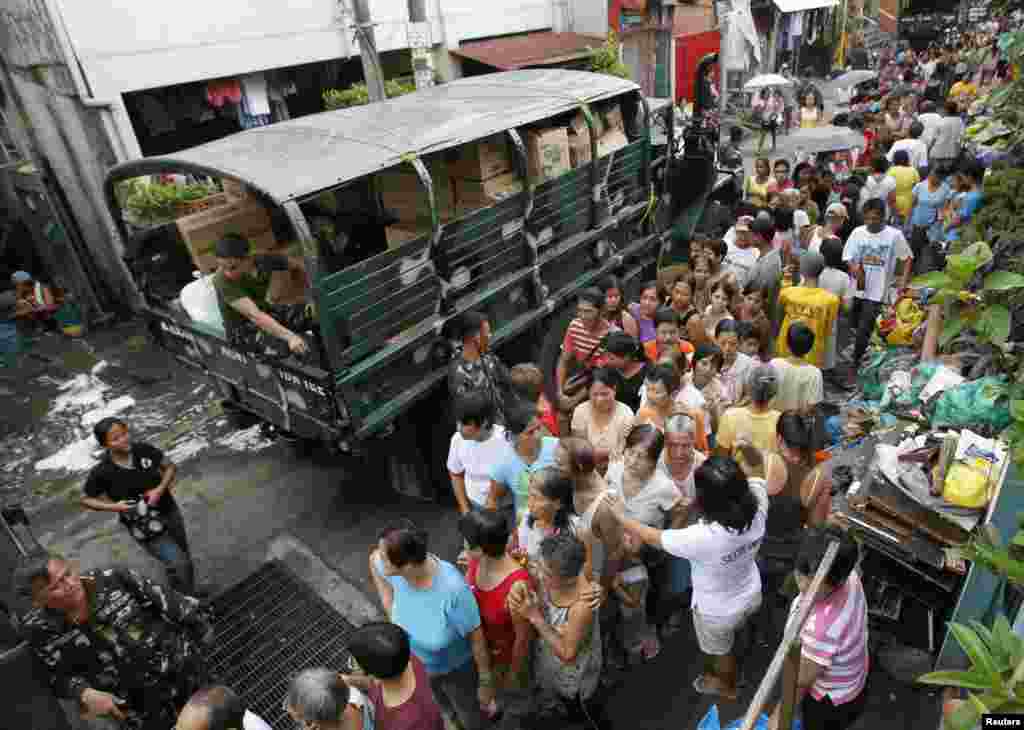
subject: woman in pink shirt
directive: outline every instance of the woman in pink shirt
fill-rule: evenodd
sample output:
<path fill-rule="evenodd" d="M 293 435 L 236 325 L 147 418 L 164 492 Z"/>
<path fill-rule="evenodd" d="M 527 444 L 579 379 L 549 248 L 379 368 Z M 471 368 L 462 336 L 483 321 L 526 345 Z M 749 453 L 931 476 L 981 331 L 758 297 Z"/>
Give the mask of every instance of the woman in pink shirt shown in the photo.
<path fill-rule="evenodd" d="M 796 561 L 795 577 L 801 593 L 794 601 L 790 619 L 794 621 L 804 601 L 812 601 L 813 605 L 801 631 L 801 658 L 797 686 L 805 730 L 846 730 L 862 715 L 866 702 L 865 687 L 869 671 L 867 602 L 856 567 L 858 559 L 858 547 L 851 537 L 843 532 L 813 528 L 806 530 Z M 835 559 L 820 588 L 813 596 L 808 593 L 815 574 L 832 540 L 840 543 Z M 780 710 L 777 705 L 768 724 L 771 730 L 778 728 Z"/>

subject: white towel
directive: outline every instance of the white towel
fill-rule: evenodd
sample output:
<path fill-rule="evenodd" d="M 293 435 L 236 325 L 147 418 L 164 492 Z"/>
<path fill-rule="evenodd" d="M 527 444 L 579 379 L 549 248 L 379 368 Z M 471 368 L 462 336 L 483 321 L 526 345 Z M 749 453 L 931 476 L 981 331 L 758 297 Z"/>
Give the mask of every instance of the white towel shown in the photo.
<path fill-rule="evenodd" d="M 242 77 L 241 82 L 248 113 L 254 116 L 271 114 L 270 104 L 267 89 L 266 77 L 263 73 L 254 73 Z"/>

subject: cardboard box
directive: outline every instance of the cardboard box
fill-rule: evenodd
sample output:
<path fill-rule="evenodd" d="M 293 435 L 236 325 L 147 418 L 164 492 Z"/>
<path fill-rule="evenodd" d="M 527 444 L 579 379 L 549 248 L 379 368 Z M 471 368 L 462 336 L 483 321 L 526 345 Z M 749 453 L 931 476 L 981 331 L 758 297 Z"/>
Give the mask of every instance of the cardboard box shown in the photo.
<path fill-rule="evenodd" d="M 625 131 L 623 118 L 620 105 L 616 102 L 605 110 L 603 116 L 605 127 L 603 134 L 613 130 Z"/>
<path fill-rule="evenodd" d="M 585 131 L 581 134 L 569 134 L 570 156 L 571 164 L 574 169 L 582 166 L 592 161 L 592 152 L 589 132 Z"/>
<path fill-rule="evenodd" d="M 180 236 L 188 248 L 197 267 L 206 274 L 217 267 L 213 253 L 216 242 L 229 233 L 235 233 L 249 239 L 253 253 L 265 252 L 278 248 L 272 229 L 270 216 L 261 204 L 251 199 L 243 199 L 179 218 L 176 222 Z"/>
<path fill-rule="evenodd" d="M 452 177 L 480 181 L 489 179 L 513 170 L 514 166 L 507 140 L 504 134 L 499 134 L 471 143 L 464 145 L 457 150 L 458 155 L 453 162 L 448 165 L 448 172 Z"/>
<path fill-rule="evenodd" d="M 527 135 L 527 146 L 529 175 L 532 182 L 539 183 L 560 176 L 571 169 L 569 147 L 568 130 L 563 127 L 557 127 L 530 131 Z"/>
<path fill-rule="evenodd" d="M 455 184 L 458 209 L 476 209 L 489 206 L 523 191 L 523 183 L 515 172 L 508 172 L 501 175 L 482 181 L 463 179 L 456 179 Z"/>
<path fill-rule="evenodd" d="M 250 193 L 244 184 L 236 180 L 228 178 L 224 178 L 221 180 L 224 193 L 232 200 L 242 199 L 250 197 Z"/>
<path fill-rule="evenodd" d="M 398 168 L 377 174 L 376 179 L 377 188 L 381 195 L 383 205 L 397 215 L 401 224 L 414 226 L 429 225 L 431 220 L 430 211 L 426 192 L 418 176 L 410 166 L 403 165 Z M 454 214 L 455 198 L 454 185 L 447 168 L 441 160 L 434 160 L 426 163 L 432 178 L 437 211 L 442 220 L 450 217 Z"/>
<path fill-rule="evenodd" d="M 629 141 L 624 132 L 620 130 L 610 130 L 598 139 L 597 146 L 598 157 L 604 157 L 611 153 L 628 145 Z"/>
<path fill-rule="evenodd" d="M 430 227 L 411 227 L 399 225 L 393 225 L 386 228 L 386 237 L 389 250 L 397 248 L 404 244 L 431 233 Z"/>

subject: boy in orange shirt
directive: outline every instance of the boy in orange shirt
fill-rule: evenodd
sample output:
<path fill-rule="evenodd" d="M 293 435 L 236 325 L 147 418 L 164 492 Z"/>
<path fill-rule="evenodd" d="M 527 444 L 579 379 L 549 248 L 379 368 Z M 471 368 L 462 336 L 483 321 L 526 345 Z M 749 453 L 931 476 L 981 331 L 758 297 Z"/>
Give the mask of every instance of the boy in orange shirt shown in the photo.
<path fill-rule="evenodd" d="M 654 319 L 656 336 L 655 340 L 644 343 L 644 351 L 650 363 L 657 363 L 663 355 L 674 345 L 687 357 L 687 363 L 694 350 L 693 344 L 681 338 L 680 318 L 676 311 L 670 307 L 659 307 L 655 314 Z"/>

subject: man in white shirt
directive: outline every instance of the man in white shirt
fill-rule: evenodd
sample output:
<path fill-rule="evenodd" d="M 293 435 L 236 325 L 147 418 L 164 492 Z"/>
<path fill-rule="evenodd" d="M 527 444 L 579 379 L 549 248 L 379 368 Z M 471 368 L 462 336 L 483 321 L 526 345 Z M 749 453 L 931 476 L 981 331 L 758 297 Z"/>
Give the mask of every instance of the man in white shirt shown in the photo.
<path fill-rule="evenodd" d="M 199 690 L 192 696 L 179 715 L 174 730 L 271 730 L 271 726 L 262 718 L 246 709 L 242 700 L 234 691 L 225 686 L 214 686 Z"/>
<path fill-rule="evenodd" d="M 915 121 L 910 125 L 908 138 L 895 141 L 886 156 L 890 164 L 893 163 L 895 153 L 900 150 L 906 150 L 908 154 L 910 165 L 920 173 L 928 167 L 929 159 L 928 148 L 926 144 L 921 138 L 924 131 L 924 125 L 919 121 Z"/>
<path fill-rule="evenodd" d="M 753 246 L 750 224 L 754 221 L 752 216 L 741 216 L 737 221 L 735 227 L 735 238 L 734 242 L 727 241 L 728 250 L 722 264 L 722 271 L 731 271 L 736 277 L 737 283 L 740 289 L 746 287 L 759 257 L 759 250 Z"/>
<path fill-rule="evenodd" d="M 851 274 L 858 285 L 853 318 L 856 328 L 856 340 L 853 362 L 854 374 L 867 348 L 879 312 L 895 279 L 897 262 L 901 263 L 901 269 L 898 288 L 903 289 L 908 285 L 914 256 L 900 229 L 884 224 L 885 204 L 879 198 L 872 198 L 865 202 L 863 209 L 864 224 L 853 231 L 844 247 L 843 260 L 848 264 Z"/>
<path fill-rule="evenodd" d="M 916 120 L 921 123 L 923 127 L 923 131 L 920 139 L 929 148 L 929 154 L 938 129 L 942 121 L 942 116 L 937 113 L 935 103 L 930 101 L 924 101 L 921 106 L 921 111 Z"/>
<path fill-rule="evenodd" d="M 451 439 L 447 465 L 459 512 L 464 514 L 472 510 L 486 510 L 491 484 L 491 471 L 495 464 L 502 462 L 512 447 L 505 437 L 505 431 L 501 425 L 494 423 L 495 409 L 492 401 L 484 393 L 470 392 L 460 398 L 456 403 L 455 409 L 457 428 Z M 514 519 L 514 502 L 511 494 L 507 494 L 499 510 L 508 513 L 509 519 Z"/>
<path fill-rule="evenodd" d="M 953 165 L 960 155 L 964 127 L 956 101 L 947 100 L 945 107 L 945 112 L 937 128 L 929 154 L 931 164 L 948 168 Z"/>
<path fill-rule="evenodd" d="M 859 207 L 863 213 L 866 202 L 873 199 L 881 200 L 883 205 L 882 221 L 888 221 L 890 196 L 896 191 L 896 180 L 887 174 L 888 162 L 882 157 L 877 157 L 871 161 L 872 170 L 860 192 Z"/>

